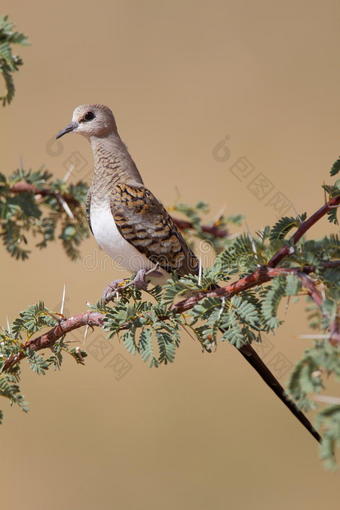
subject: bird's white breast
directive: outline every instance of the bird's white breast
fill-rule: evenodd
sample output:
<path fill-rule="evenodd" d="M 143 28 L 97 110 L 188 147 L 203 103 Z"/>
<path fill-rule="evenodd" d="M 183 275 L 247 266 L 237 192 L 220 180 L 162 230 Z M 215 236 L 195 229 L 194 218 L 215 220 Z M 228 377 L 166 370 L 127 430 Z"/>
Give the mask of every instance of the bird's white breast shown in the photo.
<path fill-rule="evenodd" d="M 91 227 L 95 238 L 100 247 L 121 266 L 131 272 L 137 272 L 141 269 L 150 269 L 155 266 L 148 258 L 136 249 L 133 245 L 126 241 L 118 229 L 115 222 L 110 207 L 110 203 L 101 203 L 99 204 L 91 203 L 90 214 Z M 152 283 L 163 283 L 158 278 Z M 168 275 L 162 271 L 167 278 Z M 151 281 L 155 280 L 151 277 Z"/>

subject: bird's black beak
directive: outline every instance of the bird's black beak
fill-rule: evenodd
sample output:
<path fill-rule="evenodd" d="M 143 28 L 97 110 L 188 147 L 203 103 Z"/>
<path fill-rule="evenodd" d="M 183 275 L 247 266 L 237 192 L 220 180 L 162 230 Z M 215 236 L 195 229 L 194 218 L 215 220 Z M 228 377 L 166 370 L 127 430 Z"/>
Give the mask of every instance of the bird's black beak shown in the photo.
<path fill-rule="evenodd" d="M 68 125 L 56 135 L 56 139 L 58 139 L 64 135 L 70 132 L 71 132 L 78 127 L 78 124 L 76 122 L 72 122 Z"/>

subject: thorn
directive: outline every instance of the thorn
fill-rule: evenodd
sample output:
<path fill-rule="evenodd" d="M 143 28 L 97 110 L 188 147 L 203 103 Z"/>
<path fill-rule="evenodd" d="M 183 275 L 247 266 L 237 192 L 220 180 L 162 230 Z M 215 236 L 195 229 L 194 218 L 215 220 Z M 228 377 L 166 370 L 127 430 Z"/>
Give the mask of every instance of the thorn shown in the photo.
<path fill-rule="evenodd" d="M 328 334 L 307 334 L 303 335 L 299 335 L 298 338 L 309 339 L 329 339 L 330 337 L 330 335 Z"/>
<path fill-rule="evenodd" d="M 314 370 L 316 371 L 313 371 L 311 375 L 312 375 L 312 377 L 316 379 L 316 378 L 320 378 L 322 374 L 323 373 L 319 370 Z"/>
<path fill-rule="evenodd" d="M 11 328 L 10 327 L 9 319 L 7 315 L 6 319 L 8 332 L 9 331 L 10 331 Z"/>
<path fill-rule="evenodd" d="M 60 310 L 60 315 L 63 315 L 64 309 L 65 298 L 66 292 L 66 285 L 64 282 L 64 286 L 63 289 L 61 305 Z"/>
<path fill-rule="evenodd" d="M 200 256 L 199 258 L 199 270 L 198 281 L 198 285 L 201 286 L 202 274 L 202 261 Z"/>
<path fill-rule="evenodd" d="M 248 223 L 245 220 L 246 230 L 247 228 L 247 233 L 251 243 L 253 253 L 254 253 L 256 260 L 258 260 L 258 256 L 256 247 L 255 242 L 253 238 L 250 230 L 249 227 Z"/>
<path fill-rule="evenodd" d="M 63 197 L 59 195 L 57 195 L 58 198 L 61 204 L 67 215 L 68 216 L 72 219 L 74 219 L 74 216 L 69 206 Z"/>
<path fill-rule="evenodd" d="M 331 396 L 323 395 L 316 395 L 311 398 L 314 400 L 320 402 L 329 404 L 333 404 L 340 405 L 340 398 Z"/>
<path fill-rule="evenodd" d="M 83 338 L 83 344 L 85 344 L 88 332 L 89 327 L 88 323 L 85 327 Z"/>
<path fill-rule="evenodd" d="M 213 219 L 213 224 L 217 224 L 223 216 L 226 208 L 226 205 L 224 205 L 220 210 L 220 211 L 217 216 L 216 214 L 214 221 Z"/>
<path fill-rule="evenodd" d="M 75 165 L 70 164 L 68 169 L 63 178 L 62 177 L 63 182 L 67 182 L 67 181 L 70 177 L 72 175 L 74 168 L 75 170 Z"/>
<path fill-rule="evenodd" d="M 174 188 L 176 195 L 175 203 L 177 203 L 181 197 L 182 196 L 180 191 L 177 185 L 175 185 Z"/>

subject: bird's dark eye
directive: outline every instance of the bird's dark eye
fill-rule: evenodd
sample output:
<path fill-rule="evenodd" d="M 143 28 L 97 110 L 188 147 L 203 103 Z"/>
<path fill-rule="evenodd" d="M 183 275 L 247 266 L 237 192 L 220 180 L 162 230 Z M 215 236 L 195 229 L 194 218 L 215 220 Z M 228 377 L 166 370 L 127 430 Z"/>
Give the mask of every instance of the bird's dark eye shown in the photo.
<path fill-rule="evenodd" d="M 93 112 L 91 111 L 90 111 L 86 113 L 83 118 L 83 121 L 88 121 L 92 120 L 95 116 Z"/>

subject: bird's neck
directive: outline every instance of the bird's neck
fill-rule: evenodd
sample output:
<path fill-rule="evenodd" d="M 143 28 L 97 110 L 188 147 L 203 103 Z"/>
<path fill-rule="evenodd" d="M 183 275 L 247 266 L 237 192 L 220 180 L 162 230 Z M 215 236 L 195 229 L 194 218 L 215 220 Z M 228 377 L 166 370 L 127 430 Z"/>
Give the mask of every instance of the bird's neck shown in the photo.
<path fill-rule="evenodd" d="M 92 190 L 96 193 L 105 194 L 111 190 L 115 185 L 122 182 L 133 185 L 141 185 L 143 182 L 138 170 L 125 145 L 118 134 L 112 134 L 103 138 L 93 136 L 90 140 L 94 159 L 94 173 L 92 185 Z"/>

